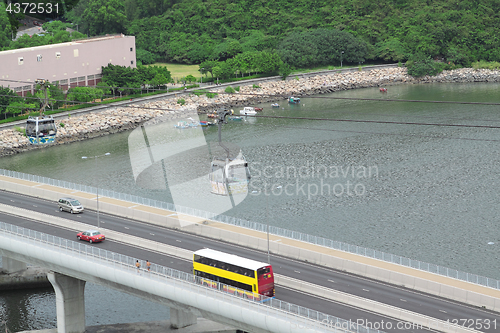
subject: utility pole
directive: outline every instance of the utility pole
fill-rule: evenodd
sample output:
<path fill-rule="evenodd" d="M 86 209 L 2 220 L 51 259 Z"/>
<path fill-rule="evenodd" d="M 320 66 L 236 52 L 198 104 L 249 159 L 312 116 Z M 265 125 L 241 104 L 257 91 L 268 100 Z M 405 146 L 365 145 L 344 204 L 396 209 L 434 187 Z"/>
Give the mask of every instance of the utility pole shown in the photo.
<path fill-rule="evenodd" d="M 44 114 L 46 106 L 48 105 L 48 93 L 47 89 L 49 84 L 49 81 L 44 79 L 38 79 L 34 82 L 39 85 L 40 85 L 40 87 L 44 92 L 44 100 L 42 104 L 42 106 L 39 112 L 40 112 L 40 117 L 43 113 Z"/>

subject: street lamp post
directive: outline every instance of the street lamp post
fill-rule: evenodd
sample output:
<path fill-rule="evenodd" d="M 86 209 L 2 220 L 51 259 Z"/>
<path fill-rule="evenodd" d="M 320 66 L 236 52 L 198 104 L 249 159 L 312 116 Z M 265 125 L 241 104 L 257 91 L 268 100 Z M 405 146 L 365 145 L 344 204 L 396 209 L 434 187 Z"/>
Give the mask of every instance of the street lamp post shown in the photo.
<path fill-rule="evenodd" d="M 341 55 L 340 59 L 341 63 L 341 69 L 342 67 L 342 60 L 344 52 L 345 51 L 341 51 Z"/>
<path fill-rule="evenodd" d="M 269 228 L 269 196 L 267 196 L 266 199 L 266 217 L 267 223 L 266 227 L 267 239 L 267 250 L 268 264 L 270 264 L 270 247 Z M 271 192 L 272 194 L 272 190 L 276 189 L 280 189 L 282 188 L 281 184 L 280 186 L 272 187 Z M 252 191 L 253 194 L 259 193 L 259 191 Z"/>
<path fill-rule="evenodd" d="M 99 182 L 95 181 L 96 185 L 96 192 L 97 210 L 97 227 L 99 230 L 100 226 L 99 209 L 98 184 L 98 183 Z M 82 156 L 82 160 L 83 159 L 93 158 L 95 161 L 95 165 L 96 171 L 94 175 L 97 173 L 97 159 L 100 157 L 107 156 L 111 154 L 109 152 L 101 155 L 86 157 L 88 156 Z"/>

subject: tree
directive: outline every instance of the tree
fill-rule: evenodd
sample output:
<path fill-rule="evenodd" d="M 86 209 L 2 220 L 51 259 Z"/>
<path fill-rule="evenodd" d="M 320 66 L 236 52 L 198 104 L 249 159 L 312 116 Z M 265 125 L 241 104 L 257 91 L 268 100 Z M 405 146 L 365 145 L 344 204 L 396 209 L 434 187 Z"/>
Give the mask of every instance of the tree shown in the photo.
<path fill-rule="evenodd" d="M 351 34 L 347 32 L 334 29 L 315 29 L 308 31 L 294 33 L 285 38 L 279 46 L 277 50 L 282 60 L 292 66 L 300 68 L 339 63 L 341 59 L 346 62 L 363 62 L 368 55 L 368 51 L 366 43 L 356 38 Z"/>
<path fill-rule="evenodd" d="M 218 66 L 218 63 L 219 62 L 210 60 L 211 61 L 206 61 L 202 62 L 199 66 L 200 70 L 202 73 L 207 73 L 208 71 L 211 75 L 213 80 L 214 75 L 213 70 L 214 67 Z"/>
<path fill-rule="evenodd" d="M 6 87 L 0 86 L 0 113 L 4 113 L 4 118 L 7 118 L 7 114 L 6 109 L 8 105 L 16 99 L 17 95 L 17 94 L 8 87 Z"/>
<path fill-rule="evenodd" d="M 48 88 L 51 99 L 49 100 L 49 104 L 50 104 L 52 108 L 58 108 L 64 104 L 64 98 L 65 100 L 64 94 L 60 87 L 58 83 L 56 84 L 49 84 Z"/>
<path fill-rule="evenodd" d="M 70 27 L 72 25 L 68 23 L 64 23 L 60 21 L 53 21 L 51 22 L 47 22 L 42 24 L 43 29 L 47 33 L 51 35 L 55 35 L 58 32 L 62 31 L 66 31 L 66 28 Z"/>
<path fill-rule="evenodd" d="M 14 116 L 16 116 L 26 111 L 34 110 L 37 108 L 36 103 L 28 102 L 27 102 L 23 99 L 19 99 L 21 100 L 16 100 L 11 102 L 6 108 L 6 112 L 13 115 Z"/>
<path fill-rule="evenodd" d="M 187 75 L 185 78 L 185 80 L 189 83 L 195 82 L 197 81 L 196 77 L 195 77 L 191 75 Z"/>
<path fill-rule="evenodd" d="M 0 2 L 0 50 L 6 47 L 10 44 L 11 38 L 11 26 L 9 20 L 9 18 L 7 14 L 5 4 L 2 2 Z"/>
<path fill-rule="evenodd" d="M 147 82 L 154 87 L 161 87 L 169 83 L 169 81 L 163 74 L 159 73 L 157 74 L 156 74 L 154 78 Z"/>
<path fill-rule="evenodd" d="M 138 90 L 132 88 L 140 88 L 143 82 L 139 74 L 138 70 L 123 66 L 108 64 L 108 66 L 102 68 L 102 74 L 103 76 L 102 81 L 112 88 L 114 92 L 117 91 L 119 92 L 120 96 L 124 93 L 136 92 Z"/>
<path fill-rule="evenodd" d="M 136 58 L 138 62 L 140 61 L 143 65 L 152 64 L 156 61 L 156 55 L 146 50 L 137 48 L 136 51 Z"/>
<path fill-rule="evenodd" d="M 124 27 L 126 20 L 125 9 L 122 1 L 116 0 L 89 0 L 87 6 L 84 10 L 82 16 L 83 21 L 88 24 L 87 30 L 90 35 L 96 35 L 104 33 L 118 33 L 126 31 Z"/>
<path fill-rule="evenodd" d="M 102 98 L 104 94 L 102 89 L 95 88 L 89 87 L 73 87 L 75 88 L 70 88 L 68 91 L 67 100 L 70 101 L 83 102 L 85 103 L 94 101 L 98 99 L 102 99 Z"/>
<path fill-rule="evenodd" d="M 408 54 L 403 43 L 397 38 L 390 37 L 390 38 L 384 41 L 380 42 L 375 45 L 376 51 L 376 56 L 388 62 L 399 62 L 404 60 L 408 58 Z"/>
<path fill-rule="evenodd" d="M 418 54 L 411 56 L 409 60 L 405 63 L 408 70 L 408 74 L 415 77 L 421 77 L 427 75 L 435 75 L 441 71 L 440 66 L 433 61 L 430 56 L 427 56 L 422 53 L 418 53 Z"/>

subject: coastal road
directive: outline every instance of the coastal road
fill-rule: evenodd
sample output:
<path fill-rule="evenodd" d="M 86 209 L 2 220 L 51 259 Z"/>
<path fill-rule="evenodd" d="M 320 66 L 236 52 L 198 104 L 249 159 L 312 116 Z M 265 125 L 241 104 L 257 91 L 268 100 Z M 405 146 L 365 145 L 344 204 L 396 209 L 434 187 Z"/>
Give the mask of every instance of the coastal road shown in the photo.
<path fill-rule="evenodd" d="M 479 331 L 488 332 L 496 332 L 500 327 L 500 314 L 498 313 L 414 291 L 327 268 L 314 265 L 287 258 L 271 255 L 271 262 L 276 273 L 318 285 L 394 306 L 442 320 L 473 320 L 477 323 L 492 323 L 488 325 L 483 325 Z M 194 235 L 105 214 L 100 212 L 101 227 L 144 238 L 145 241 L 150 240 L 193 251 L 206 247 L 266 262 L 268 254 L 262 252 Z M 83 214 L 73 215 L 58 211 L 57 203 L 4 191 L 0 191 L 0 203 L 14 206 L 42 213 L 60 217 L 95 226 L 97 219 L 94 211 L 86 210 Z M 141 249 L 132 248 L 123 244 L 117 244 L 110 241 L 97 245 L 115 252 L 125 254 L 171 267 L 185 271 L 191 271 L 191 264 L 178 259 L 168 258 L 163 254 L 157 254 Z M 70 239 L 75 239 L 75 230 L 65 230 L 36 222 L 1 214 L 0 220 L 9 223 Z M 341 315 L 337 308 L 334 312 L 328 310 L 331 306 L 328 301 L 327 305 L 319 307 L 311 303 L 299 304 L 340 317 L 355 320 L 362 317 L 358 314 Z M 297 299 L 297 291 L 291 291 L 290 298 L 282 298 L 289 293 L 281 288 L 277 293 L 279 298 L 296 304 L 304 298 L 310 298 L 303 294 Z M 474 324 L 475 329 L 480 325 Z"/>

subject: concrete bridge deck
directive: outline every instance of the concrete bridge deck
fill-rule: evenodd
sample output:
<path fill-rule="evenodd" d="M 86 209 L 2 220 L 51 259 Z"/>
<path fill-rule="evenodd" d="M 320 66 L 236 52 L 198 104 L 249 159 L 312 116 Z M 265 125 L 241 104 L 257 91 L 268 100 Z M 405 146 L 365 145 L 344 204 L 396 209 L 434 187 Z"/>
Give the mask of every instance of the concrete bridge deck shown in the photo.
<path fill-rule="evenodd" d="M 325 247 L 278 236 L 270 234 L 270 252 L 275 254 L 329 267 L 374 279 L 417 290 L 496 311 L 500 311 L 500 290 L 392 263 Z M 214 238 L 260 250 L 267 251 L 267 233 L 188 215 L 111 198 L 99 196 L 99 208 L 101 212 L 134 219 L 150 223 Z M 91 209 L 96 209 L 96 197 L 92 194 L 5 176 L 0 176 L 0 189 L 43 198 L 54 201 L 54 206 L 59 196 L 70 196 L 80 200 L 85 207 Z"/>

